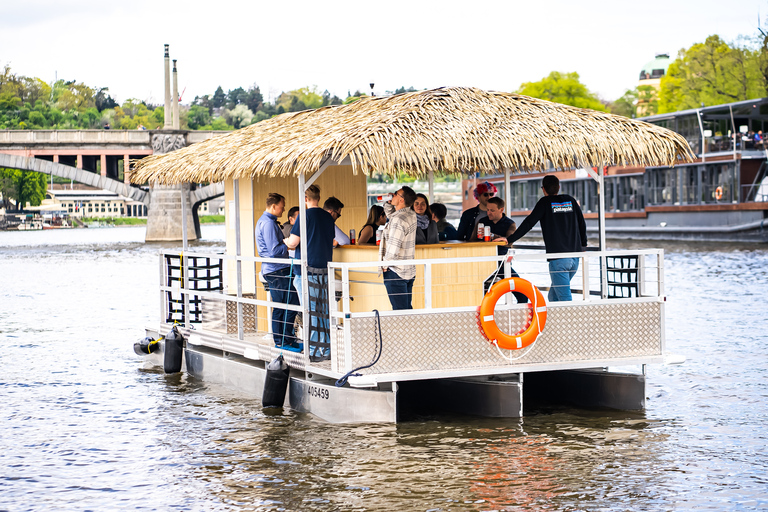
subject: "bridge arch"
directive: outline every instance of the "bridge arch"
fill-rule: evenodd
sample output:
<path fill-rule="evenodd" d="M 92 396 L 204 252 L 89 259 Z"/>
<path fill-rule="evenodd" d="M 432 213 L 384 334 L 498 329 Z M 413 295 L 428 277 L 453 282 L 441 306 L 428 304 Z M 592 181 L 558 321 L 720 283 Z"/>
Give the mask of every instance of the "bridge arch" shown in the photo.
<path fill-rule="evenodd" d="M 21 170 L 38 172 L 43 174 L 56 176 L 103 189 L 116 193 L 149 206 L 149 193 L 137 187 L 78 168 L 32 157 L 23 156 L 0 153 L 0 167 Z"/>

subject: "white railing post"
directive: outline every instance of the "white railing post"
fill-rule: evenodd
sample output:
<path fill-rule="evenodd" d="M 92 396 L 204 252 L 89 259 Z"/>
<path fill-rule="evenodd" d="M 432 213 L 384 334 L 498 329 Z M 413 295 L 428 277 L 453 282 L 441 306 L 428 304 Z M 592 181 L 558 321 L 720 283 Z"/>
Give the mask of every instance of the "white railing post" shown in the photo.
<path fill-rule="evenodd" d="M 343 322 L 344 336 L 344 369 L 345 373 L 352 370 L 352 347 L 350 319 L 347 318 L 347 313 L 350 313 L 350 288 L 349 269 L 346 265 L 342 267 L 342 305 L 344 316 Z"/>
<path fill-rule="evenodd" d="M 586 301 L 590 299 L 590 279 L 589 260 L 588 253 L 585 253 L 582 259 L 582 278 L 583 300 Z"/>
<path fill-rule="evenodd" d="M 240 200 L 239 179 L 233 180 L 235 207 L 235 220 L 236 260 L 237 299 L 237 312 L 238 340 L 244 340 L 243 317 L 243 312 L 241 299 L 242 297 L 242 261 L 240 225 Z"/>
<path fill-rule="evenodd" d="M 425 308 L 430 310 L 433 306 L 432 297 L 432 263 L 426 263 L 424 270 L 424 286 Z"/>
<path fill-rule="evenodd" d="M 665 294 L 664 261 L 664 253 L 663 249 L 658 252 L 657 256 L 658 290 L 658 296 L 663 298 Z"/>
<path fill-rule="evenodd" d="M 162 250 L 159 253 L 159 282 L 161 286 L 167 286 L 167 280 L 164 274 L 165 259 L 165 255 Z M 160 292 L 160 318 L 163 323 L 167 317 L 166 312 L 165 301 L 165 297 L 167 293 L 161 289 Z"/>

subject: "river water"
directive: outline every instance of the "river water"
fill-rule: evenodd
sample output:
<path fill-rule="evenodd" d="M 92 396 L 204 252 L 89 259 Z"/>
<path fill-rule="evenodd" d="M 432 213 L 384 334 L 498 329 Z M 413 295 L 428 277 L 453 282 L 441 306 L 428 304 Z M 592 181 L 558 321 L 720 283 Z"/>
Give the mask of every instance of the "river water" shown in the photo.
<path fill-rule="evenodd" d="M 491 420 L 460 416 L 425 416 L 397 425 L 332 425 L 298 413 L 264 414 L 258 399 L 187 377 L 144 368 L 132 351 L 132 343 L 143 335 L 143 326 L 154 323 L 159 308 L 157 244 L 143 244 L 144 227 L 0 234 L 0 510 L 197 510 L 201 511 L 294 510 L 300 511 L 363 510 L 443 511 L 537 510 L 768 510 L 768 249 L 764 246 L 657 244 L 666 248 L 667 348 L 688 358 L 682 366 L 649 366 L 646 411 L 642 413 L 594 411 L 563 408 L 537 412 L 519 420 Z M 223 246 L 224 226 L 203 226 L 203 246 Z"/>

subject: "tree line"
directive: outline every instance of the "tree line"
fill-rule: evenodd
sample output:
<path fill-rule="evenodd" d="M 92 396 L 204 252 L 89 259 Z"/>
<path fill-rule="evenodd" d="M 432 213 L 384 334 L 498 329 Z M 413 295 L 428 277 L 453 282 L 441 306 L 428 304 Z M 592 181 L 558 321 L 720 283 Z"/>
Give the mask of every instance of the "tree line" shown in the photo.
<path fill-rule="evenodd" d="M 605 101 L 581 83 L 578 73 L 554 71 L 539 81 L 522 83 L 514 92 L 559 103 L 634 117 L 638 115 L 638 104 L 643 104 L 642 116 L 752 99 L 768 96 L 768 33 L 762 32 L 756 37 L 742 37 L 730 44 L 717 35 L 708 36 L 705 41 L 680 50 L 663 77 L 658 90 L 649 86 L 640 86 L 629 89 L 615 101 Z M 6 64 L 0 73 L 0 129 L 113 129 L 163 128 L 165 107 L 130 98 L 121 104 L 110 96 L 108 87 L 92 87 L 77 81 L 58 80 L 50 84 L 40 79 L 17 75 Z M 182 129 L 199 130 L 232 130 L 253 124 L 280 114 L 353 102 L 366 94 L 359 91 L 349 92 L 345 100 L 311 86 L 281 93 L 273 102 L 265 101 L 258 84 L 247 88 L 239 87 L 225 92 L 220 85 L 212 94 L 195 97 L 190 106 L 180 107 L 180 121 Z M 38 205 L 45 193 L 45 179 L 32 179 L 21 171 L 0 169 L 0 192 L 7 207 L 9 198 Z M 402 87 L 387 94 L 415 91 L 413 87 Z"/>

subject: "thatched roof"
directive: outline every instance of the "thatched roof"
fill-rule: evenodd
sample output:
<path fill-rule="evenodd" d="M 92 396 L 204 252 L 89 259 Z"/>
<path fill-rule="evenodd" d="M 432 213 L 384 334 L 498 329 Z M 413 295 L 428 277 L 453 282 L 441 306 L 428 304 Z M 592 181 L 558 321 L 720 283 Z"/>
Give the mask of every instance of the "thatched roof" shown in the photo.
<path fill-rule="evenodd" d="M 620 116 L 572 107 L 509 93 L 484 91 L 472 88 L 441 88 L 386 97 L 365 97 L 349 105 L 325 107 L 315 110 L 284 114 L 167 154 L 148 157 L 139 161 L 131 177 L 134 182 L 156 181 L 164 183 L 218 181 L 235 178 L 256 178 L 262 176 L 296 176 L 300 173 L 311 174 L 330 158 L 336 162 L 350 162 L 355 172 L 395 174 L 401 172 L 422 176 L 429 172 L 455 174 L 501 171 L 508 167 L 513 172 L 544 171 L 552 165 L 560 169 L 612 165 L 670 165 L 691 159 L 693 155 L 685 139 L 670 130 Z"/>

